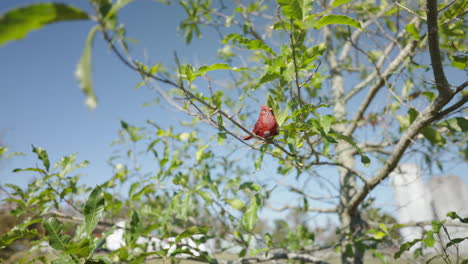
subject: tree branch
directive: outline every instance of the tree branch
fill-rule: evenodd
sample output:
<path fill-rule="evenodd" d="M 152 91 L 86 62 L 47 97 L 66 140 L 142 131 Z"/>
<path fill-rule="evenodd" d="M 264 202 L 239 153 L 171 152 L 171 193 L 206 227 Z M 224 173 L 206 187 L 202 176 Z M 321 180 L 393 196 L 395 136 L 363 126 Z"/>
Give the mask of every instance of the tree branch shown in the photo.
<path fill-rule="evenodd" d="M 221 260 L 216 263 L 223 264 L 248 264 L 255 263 L 268 262 L 278 260 L 294 260 L 307 263 L 322 264 L 328 264 L 328 263 L 313 256 L 308 254 L 289 253 L 285 252 L 271 252 L 267 255 L 262 257 L 246 257 L 235 260 Z"/>
<path fill-rule="evenodd" d="M 429 50 L 433 72 L 439 94 L 444 97 L 448 97 L 452 92 L 450 88 L 443 69 L 442 60 L 440 52 L 439 44 L 438 27 L 438 19 L 437 0 L 426 0 L 427 25 Z"/>
<path fill-rule="evenodd" d="M 373 80 L 378 76 L 378 73 L 375 69 L 372 73 L 348 92 L 346 93 L 344 101 L 349 101 L 352 97 L 368 85 Z M 397 43 L 396 44 L 393 40 L 386 48 L 377 63 L 377 67 L 382 67 L 383 64 L 388 55 L 389 55 Z M 398 40 L 402 38 L 406 34 L 407 34 L 406 30 L 401 30 L 395 39 Z M 416 23 L 415 26 L 419 29 L 420 21 L 418 18 L 414 18 L 408 23 Z M 398 59 L 402 56 L 398 55 L 394 60 L 388 67 L 392 65 L 396 66 L 395 68 L 400 65 L 393 62 Z M 401 55 L 405 50 L 404 48 L 400 53 Z M 389 74 L 394 74 L 391 70 Z M 350 46 L 352 42 L 348 42 Z"/>
<path fill-rule="evenodd" d="M 349 214 L 353 214 L 369 193 L 395 169 L 405 151 L 422 129 L 426 127 L 439 118 L 442 113 L 447 114 L 461 106 L 467 101 L 466 95 L 458 102 L 447 109 L 439 113 L 439 112 L 454 96 L 457 92 L 463 90 L 468 84 L 468 82 L 465 82 L 456 88 L 455 92 L 452 92 L 446 79 L 441 62 L 437 30 L 437 0 L 427 0 L 427 15 L 428 33 L 431 39 L 428 43 L 429 47 L 429 53 L 431 57 L 432 66 L 436 80 L 436 84 L 439 92 L 438 97 L 421 112 L 400 139 L 382 168 L 378 171 L 374 177 L 369 180 L 367 185 L 364 185 L 362 189 L 353 196 L 346 208 Z"/>
<path fill-rule="evenodd" d="M 281 212 L 287 210 L 293 210 L 305 212 L 309 212 L 326 213 L 337 213 L 339 209 L 335 208 L 310 208 L 312 207 L 306 208 L 302 208 L 298 206 L 285 205 L 281 207 L 276 208 L 268 204 L 268 208 L 272 210 Z"/>
<path fill-rule="evenodd" d="M 381 87 L 383 87 L 387 80 L 394 72 L 407 58 L 413 54 L 416 47 L 420 40 L 412 40 L 399 54 L 392 62 L 387 68 L 378 81 L 375 85 L 371 87 L 366 97 L 363 101 L 354 117 L 353 118 L 348 128 L 345 132 L 344 135 L 352 135 L 354 131 L 357 127 L 358 122 L 363 116 L 368 107 Z"/>
<path fill-rule="evenodd" d="M 149 72 L 142 69 L 135 64 L 133 60 L 129 60 L 123 56 L 123 55 L 115 45 L 112 39 L 108 33 L 103 22 L 99 20 L 100 25 L 103 36 L 110 46 L 111 49 L 117 56 L 126 66 L 139 73 L 143 75 L 156 81 L 164 83 L 170 85 L 175 88 L 181 89 L 190 99 L 193 99 L 209 109 L 213 111 L 217 112 L 227 119 L 237 127 L 253 137 L 259 139 L 263 140 L 264 139 L 255 135 L 225 112 L 213 105 L 199 97 L 182 86 L 168 79 L 161 78 Z M 285 149 L 277 143 L 273 141 L 267 143 L 270 143 L 274 145 L 287 155 L 291 157 L 296 158 L 296 156 Z M 234 137 L 240 141 L 242 141 L 242 139 L 238 137 Z M 232 135 L 234 134 L 228 133 Z"/>
<path fill-rule="evenodd" d="M 388 7 L 387 9 L 381 11 L 373 17 L 362 24 L 362 28 L 365 29 L 371 24 L 373 23 L 390 9 L 392 7 Z M 343 47 L 340 54 L 338 60 L 341 64 L 347 58 L 349 51 L 351 47 L 351 43 L 347 42 Z M 352 34 L 350 38 L 353 42 L 356 42 L 360 35 L 366 31 L 360 30 L 355 30 Z"/>

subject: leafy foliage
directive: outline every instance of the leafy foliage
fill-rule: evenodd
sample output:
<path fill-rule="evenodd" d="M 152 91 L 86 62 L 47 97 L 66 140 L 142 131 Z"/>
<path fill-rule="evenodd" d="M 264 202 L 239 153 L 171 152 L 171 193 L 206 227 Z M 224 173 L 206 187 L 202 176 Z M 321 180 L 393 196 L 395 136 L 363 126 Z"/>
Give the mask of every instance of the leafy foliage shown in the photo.
<path fill-rule="evenodd" d="M 412 3 L 407 7 L 400 3 L 343 0 L 327 1 L 291 0 L 216 3 L 209 0 L 183 0 L 175 8 L 182 8 L 186 16 L 178 26 L 187 45 L 201 37 L 206 26 L 212 28 L 221 36 L 218 56 L 205 65 L 195 66 L 175 56 L 174 65 L 146 64 L 132 57 L 133 46 L 118 15 L 132 0 L 91 0 L 96 24 L 90 29 L 75 74 L 89 109 L 98 106 L 92 80 L 93 39 L 101 33 L 113 53 L 142 79 L 135 87 L 153 85 L 158 94 L 156 100 L 165 99 L 171 106 L 189 115 L 176 128 L 149 121 L 144 125 L 121 120 L 117 139 L 113 143 L 115 153 L 109 160 L 113 173 L 95 188 L 79 185 L 80 174 L 74 174 L 88 165 L 87 161 L 77 163 L 77 154 L 66 155 L 54 164 L 44 148 L 31 147 L 41 165 L 14 169 L 13 173 L 32 173 L 37 178 L 25 187 L 5 183 L 8 198 L 3 201 L 12 205 L 11 214 L 20 222 L 0 237 L 0 248 L 7 248 L 20 239 L 36 239 L 38 244 L 45 241 L 58 254 L 52 263 L 106 263 L 117 262 L 142 263 L 149 258 L 161 258 L 165 262 L 184 257 L 215 264 L 214 252 L 206 252 L 198 247 L 213 238 L 223 251 L 235 247 L 237 256 L 249 262 L 252 255 L 260 262 L 264 256 L 287 258 L 295 255 L 268 253 L 278 248 L 301 254 L 332 248 L 340 252 L 343 263 L 360 262 L 367 251 L 385 264 L 392 258 L 398 259 L 419 245 L 434 247 L 440 234 L 447 232 L 445 220 L 432 222 L 432 229 L 424 232 L 423 237 L 399 245 L 398 232 L 403 226 L 371 205 L 370 192 L 385 179 L 403 156 L 427 162 L 427 168 L 442 167 L 441 157 L 457 148 L 457 158 L 468 158 L 466 135 L 468 122 L 462 113 L 454 112 L 466 96 L 460 87 L 449 96 L 459 103 L 437 108 L 442 100 L 436 88 L 421 79 L 432 66 L 425 60 L 428 42 L 423 25 L 428 19 L 422 6 Z M 51 3 L 30 5 L 8 11 L 0 19 L 0 44 L 21 38 L 31 31 L 59 21 L 89 19 L 89 14 L 68 5 Z M 464 33 L 467 25 L 459 19 L 467 8 L 465 1 L 445 1 L 439 9 L 440 48 L 449 51 L 440 64 L 451 69 L 466 69 Z M 240 139 L 257 112 L 259 102 L 273 108 L 280 132 L 274 139 L 251 144 Z M 314 213 L 334 213 L 343 223 L 323 231 L 310 225 Z M 265 210 L 287 210 L 286 219 L 276 219 L 272 230 L 262 217 Z M 107 247 L 106 238 L 121 234 L 118 248 L 108 254 L 95 254 Z M 457 237 L 444 244 L 445 248 L 456 248 L 468 238 Z M 17 155 L 0 146 L 0 159 Z M 468 220 L 452 212 L 448 216 L 463 223 Z M 391 256 L 385 250 L 398 245 L 400 250 Z M 274 198 L 284 193 L 287 198 L 279 202 Z M 44 230 L 43 236 L 38 228 L 29 228 L 40 223 Z M 334 172 L 321 170 L 323 166 L 332 167 Z M 447 253 L 436 256 L 450 261 Z M 235 140 L 241 141 L 246 147 L 240 149 Z M 51 262 L 44 255 L 36 260 Z M 216 81 L 213 76 L 229 76 Z M 406 142 L 401 140 L 414 131 Z M 455 115 L 448 118 L 444 111 Z M 366 92 L 367 96 L 354 96 Z M 326 238 L 318 237 L 329 232 Z"/>
<path fill-rule="evenodd" d="M 31 31 L 39 29 L 48 24 L 64 21 L 77 20 L 85 20 L 90 18 L 87 13 L 79 9 L 69 5 L 57 3 L 38 3 L 10 10 L 0 16 L 0 45 L 3 45 L 11 41 L 23 38 Z"/>

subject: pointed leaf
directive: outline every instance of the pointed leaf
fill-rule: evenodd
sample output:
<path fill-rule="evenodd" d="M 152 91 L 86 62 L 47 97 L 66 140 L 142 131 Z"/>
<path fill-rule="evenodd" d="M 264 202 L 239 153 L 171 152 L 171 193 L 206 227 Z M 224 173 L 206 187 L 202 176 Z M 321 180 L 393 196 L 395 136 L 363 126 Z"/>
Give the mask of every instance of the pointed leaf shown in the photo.
<path fill-rule="evenodd" d="M 193 226 L 186 229 L 176 237 L 176 242 L 179 242 L 184 238 L 190 237 L 196 234 L 206 234 L 208 231 L 208 227 L 203 227 Z"/>
<path fill-rule="evenodd" d="M 315 28 L 318 29 L 324 26 L 332 24 L 340 24 L 352 26 L 360 29 L 363 30 L 361 23 L 350 17 L 342 15 L 327 15 L 322 17 L 321 18 L 321 19 L 315 23 Z"/>
<path fill-rule="evenodd" d="M 332 4 L 333 7 L 337 7 L 350 2 L 354 0 L 334 0 Z"/>
<path fill-rule="evenodd" d="M 126 5 L 133 1 L 134 0 L 119 0 L 114 4 L 113 4 L 111 8 L 107 14 L 106 15 L 106 19 L 110 18 L 111 17 L 115 14 L 122 8 Z"/>
<path fill-rule="evenodd" d="M 76 79 L 78 80 L 79 86 L 84 93 L 86 97 L 85 103 L 90 110 L 94 109 L 97 104 L 97 99 L 94 93 L 94 90 L 92 84 L 92 68 L 91 63 L 92 47 L 94 38 L 96 33 L 99 28 L 98 26 L 94 26 L 90 31 L 88 35 L 82 55 L 76 69 L 75 74 Z"/>
<path fill-rule="evenodd" d="M 57 22 L 71 20 L 81 20 L 90 19 L 87 13 L 75 7 L 58 3 L 39 3 L 13 9 L 0 16 L 0 46 L 8 42 L 23 38 L 30 32 L 41 28 L 46 25 Z"/>
<path fill-rule="evenodd" d="M 85 230 L 88 235 L 90 235 L 102 217 L 104 212 L 105 203 L 104 194 L 101 188 L 97 185 L 90 194 L 84 206 L 83 211 L 85 218 Z"/>
<path fill-rule="evenodd" d="M 56 218 L 52 217 L 44 223 L 44 227 L 47 238 L 48 236 L 50 246 L 55 249 L 58 250 L 63 251 L 67 250 L 71 239 L 70 236 L 62 234 L 63 230 L 63 226 Z"/>
<path fill-rule="evenodd" d="M 252 40 L 242 36 L 238 34 L 228 34 L 223 40 L 222 43 L 225 44 L 232 40 L 233 43 L 237 43 L 243 46 L 244 46 L 250 50 L 256 50 L 260 49 L 265 51 L 273 55 L 276 55 L 274 51 L 267 45 L 262 41 L 257 39 Z"/>
<path fill-rule="evenodd" d="M 248 232 L 252 231 L 258 219 L 258 210 L 262 202 L 261 201 L 260 195 L 256 194 L 258 195 L 253 196 L 250 203 L 248 208 L 242 218 L 244 226 Z"/>
<path fill-rule="evenodd" d="M 229 205 L 235 209 L 240 210 L 241 210 L 246 207 L 245 206 L 245 205 L 243 201 L 239 199 L 235 198 L 236 199 L 227 199 L 225 200 Z"/>
<path fill-rule="evenodd" d="M 312 0 L 277 0 L 278 4 L 280 5 L 284 15 L 289 19 L 294 19 L 303 20 L 310 14 L 312 7 Z"/>
<path fill-rule="evenodd" d="M 43 149 L 39 147 L 35 148 L 37 147 L 32 146 L 33 150 L 33 152 L 37 154 L 38 158 L 43 162 L 44 167 L 45 167 L 47 172 L 48 172 L 50 167 L 50 163 L 47 152 Z"/>

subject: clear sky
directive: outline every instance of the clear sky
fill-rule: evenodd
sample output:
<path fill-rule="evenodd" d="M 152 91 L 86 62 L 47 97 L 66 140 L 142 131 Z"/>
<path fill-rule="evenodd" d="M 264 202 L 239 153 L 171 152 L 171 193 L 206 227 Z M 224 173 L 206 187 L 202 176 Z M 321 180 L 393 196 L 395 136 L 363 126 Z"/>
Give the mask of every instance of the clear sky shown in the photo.
<path fill-rule="evenodd" d="M 120 127 L 120 119 L 135 125 L 144 125 L 146 120 L 151 119 L 163 124 L 174 124 L 182 117 L 180 113 L 173 112 L 162 114 L 159 107 L 142 107 L 143 103 L 150 101 L 157 96 L 143 87 L 137 90 L 133 88 L 141 81 L 138 75 L 127 68 L 110 52 L 99 34 L 95 39 L 93 54 L 93 72 L 94 88 L 99 100 L 97 109 L 90 111 L 84 106 L 84 96 L 80 90 L 74 77 L 75 66 L 81 55 L 86 37 L 94 23 L 79 21 L 52 24 L 31 33 L 25 38 L 8 44 L 0 49 L 0 88 L 2 93 L 0 97 L 0 140 L 12 150 L 28 153 L 28 157 L 11 159 L 2 165 L 4 168 L 31 165 L 31 144 L 45 148 L 48 152 L 51 159 L 55 161 L 62 156 L 77 152 L 79 160 L 88 160 L 92 162 L 85 173 L 92 175 L 103 175 L 99 177 L 83 178 L 88 183 L 95 183 L 111 173 L 105 162 L 111 155 L 111 142 L 118 137 L 117 131 Z M 153 62 L 161 61 L 171 63 L 173 59 L 173 52 L 177 51 L 180 57 L 192 61 L 215 62 L 209 57 L 214 57 L 216 51 L 195 39 L 188 50 L 181 36 L 177 31 L 178 23 L 186 16 L 180 6 L 168 6 L 150 1 L 136 1 L 121 11 L 121 20 L 125 22 L 129 32 L 129 36 L 139 40 L 139 44 L 135 47 L 137 57 L 155 58 Z M 1 0 L 0 13 L 27 1 Z M 23 182 L 22 175 L 8 173 L 8 169 L 2 169 L 2 182 L 14 179 Z M 73 1 L 74 5 L 91 12 L 88 1 Z M 204 36 L 205 40 L 210 37 L 209 31 Z"/>
<path fill-rule="evenodd" d="M 29 180 L 28 174 L 10 173 L 15 168 L 35 165 L 37 161 L 31 151 L 31 144 L 46 149 L 53 163 L 63 156 L 78 152 L 78 161 L 87 160 L 92 163 L 82 171 L 85 175 L 82 179 L 85 184 L 99 184 L 110 176 L 113 170 L 105 163 L 112 154 L 111 142 L 117 138 L 121 119 L 138 126 L 144 125 L 146 120 L 154 120 L 161 124 L 175 124 L 186 116 L 174 111 L 169 111 L 163 106 L 142 108 L 142 104 L 155 98 L 155 94 L 144 88 L 134 89 L 135 85 L 140 82 L 139 76 L 124 66 L 109 50 L 99 34 L 96 36 L 93 54 L 93 72 L 94 88 L 99 100 L 97 109 L 90 111 L 84 106 L 84 96 L 80 90 L 74 77 L 75 66 L 81 55 L 86 37 L 93 23 L 89 21 L 79 21 L 53 24 L 31 33 L 26 38 L 10 43 L 0 48 L 0 141 L 14 151 L 24 152 L 28 156 L 12 158 L 0 164 L 0 184 L 11 182 L 22 185 L 26 184 Z M 167 6 L 150 1 L 138 0 L 125 7 L 120 14 L 120 20 L 126 24 L 128 36 L 139 40 L 139 44 L 135 46 L 135 55 L 140 58 L 149 58 L 154 62 L 161 61 L 172 65 L 174 50 L 188 62 L 206 64 L 219 62 L 215 57 L 219 39 L 214 31 L 210 29 L 205 30 L 202 40 L 194 39 L 192 44 L 187 47 L 177 28 L 180 21 L 185 18 L 184 10 L 178 5 Z M 0 13 L 19 5 L 38 1 L 0 0 Z M 468 167 L 465 163 L 451 168 L 448 172 L 461 176 L 467 181 L 467 176 L 462 174 Z M 262 171 L 255 173 L 261 180 L 276 173 L 274 169 L 264 165 Z M 68 1 L 74 5 L 90 12 L 91 9 L 87 1 Z M 379 187 L 376 191 L 390 197 L 388 180 L 383 187 Z"/>

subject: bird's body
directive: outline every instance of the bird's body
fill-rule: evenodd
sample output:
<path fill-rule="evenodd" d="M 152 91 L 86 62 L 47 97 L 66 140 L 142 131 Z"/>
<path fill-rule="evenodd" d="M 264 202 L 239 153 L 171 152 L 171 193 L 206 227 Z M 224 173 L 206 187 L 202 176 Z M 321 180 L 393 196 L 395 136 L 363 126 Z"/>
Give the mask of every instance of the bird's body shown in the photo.
<path fill-rule="evenodd" d="M 253 134 L 263 138 L 270 139 L 277 135 L 278 133 L 278 125 L 275 117 L 273 111 L 272 113 L 272 108 L 263 105 L 262 104 L 260 113 L 257 121 L 255 125 L 253 130 Z M 253 136 L 249 135 L 243 138 L 244 140 L 248 140 L 252 138 L 252 137 Z"/>

